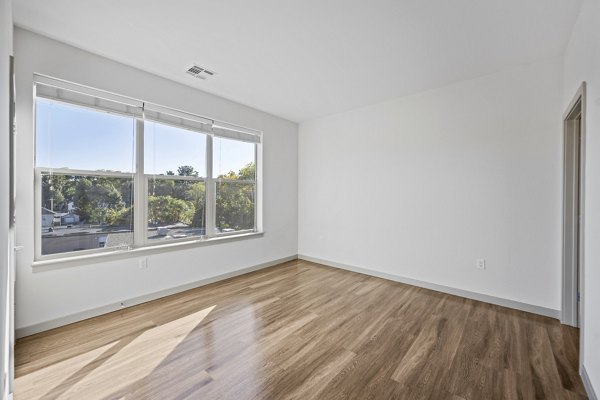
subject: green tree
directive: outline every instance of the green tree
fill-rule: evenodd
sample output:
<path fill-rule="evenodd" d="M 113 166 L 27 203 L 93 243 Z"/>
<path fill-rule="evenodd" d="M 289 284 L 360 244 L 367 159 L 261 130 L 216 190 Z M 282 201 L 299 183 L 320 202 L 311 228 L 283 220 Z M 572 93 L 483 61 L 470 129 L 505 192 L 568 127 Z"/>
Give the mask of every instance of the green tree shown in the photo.
<path fill-rule="evenodd" d="M 132 227 L 133 223 L 132 214 L 133 216 L 133 207 L 127 207 L 120 209 L 108 209 L 106 213 L 106 221 L 109 225 L 116 226 L 127 226 Z"/>
<path fill-rule="evenodd" d="M 160 225 L 165 224 L 171 224 L 178 223 L 191 224 L 195 211 L 194 203 L 166 195 L 168 196 L 149 196 L 148 207 L 148 218 L 151 223 Z"/>
<path fill-rule="evenodd" d="M 155 179 L 149 180 L 149 194 L 156 196 L 173 196 L 175 191 L 175 181 L 170 179 L 162 179 L 158 178 L 160 179 Z"/>
<path fill-rule="evenodd" d="M 185 180 L 181 180 L 179 181 L 175 181 L 175 183 L 172 195 L 177 198 L 183 199 L 187 201 L 194 201 L 189 196 L 189 189 L 194 183 L 193 181 Z M 185 165 L 178 167 L 177 172 L 178 176 L 193 177 L 199 177 L 199 172 L 195 170 L 192 166 Z"/>
<path fill-rule="evenodd" d="M 75 190 L 73 200 L 79 216 L 82 221 L 86 221 L 90 219 L 94 207 L 88 195 L 88 193 L 92 186 L 92 183 L 90 179 L 86 177 L 80 177 L 77 181 L 75 186 Z"/>
<path fill-rule="evenodd" d="M 220 179 L 237 180 L 255 180 L 255 174 L 256 170 L 254 161 L 241 168 L 237 173 L 234 171 L 230 171 L 226 174 L 223 174 L 219 176 Z"/>
<path fill-rule="evenodd" d="M 206 197 L 205 182 L 195 182 L 188 188 L 187 192 L 187 196 L 194 205 L 195 207 L 195 212 L 192 221 L 192 226 L 196 228 L 202 228 L 206 226 L 205 218 L 206 210 Z"/>
<path fill-rule="evenodd" d="M 253 183 L 221 182 L 217 184 L 216 205 L 216 226 L 220 229 L 232 229 L 237 230 L 252 229 L 254 225 L 255 194 L 254 196 L 255 184 Z M 226 174 L 220 176 L 221 179 L 235 181 L 246 180 L 255 181 L 255 163 L 249 163 L 237 172 L 231 171 Z"/>
<path fill-rule="evenodd" d="M 68 177 L 60 175 L 42 175 L 42 206 L 53 211 L 62 211 L 66 206 L 66 200 L 64 192 L 68 184 Z"/>
<path fill-rule="evenodd" d="M 188 180 L 164 179 L 158 178 L 150 181 L 149 194 L 148 217 L 150 224 L 173 224 L 179 222 L 197 227 L 205 227 L 205 186 L 204 182 L 196 182 Z M 177 176 L 198 177 L 199 173 L 192 166 L 184 165 L 177 168 Z M 171 170 L 165 173 L 169 176 L 175 175 Z"/>
<path fill-rule="evenodd" d="M 121 195 L 123 201 L 125 205 L 125 207 L 131 207 L 133 202 L 133 179 L 122 179 L 120 183 L 120 188 L 119 188 Z M 117 187 L 119 187 L 118 184 L 117 182 Z"/>
<path fill-rule="evenodd" d="M 191 166 L 186 165 L 178 167 L 177 172 L 179 176 L 183 176 L 198 177 L 199 173 Z"/>
<path fill-rule="evenodd" d="M 126 207 L 125 203 L 122 196 L 122 180 L 117 178 L 101 177 L 76 177 L 77 182 L 73 198 L 74 203 L 81 220 L 91 223 L 106 223 L 109 214 L 109 210 L 121 210 Z"/>
<path fill-rule="evenodd" d="M 240 180 L 255 180 L 256 171 L 256 167 L 254 162 L 251 162 L 241 169 L 238 174 Z"/>

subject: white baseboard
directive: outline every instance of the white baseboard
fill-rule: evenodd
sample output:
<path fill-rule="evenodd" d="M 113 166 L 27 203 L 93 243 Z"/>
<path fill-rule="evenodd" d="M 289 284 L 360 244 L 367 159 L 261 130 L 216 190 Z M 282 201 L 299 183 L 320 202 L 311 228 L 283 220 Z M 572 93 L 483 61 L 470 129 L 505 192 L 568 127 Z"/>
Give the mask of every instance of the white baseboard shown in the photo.
<path fill-rule="evenodd" d="M 289 261 L 300 259 L 328 266 L 399 282 L 437 291 L 489 303 L 555 318 L 560 319 L 560 311 L 511 300 L 436 284 L 350 265 L 335 262 L 304 255 L 294 255 L 223 274 L 171 288 L 156 292 L 128 299 L 124 303 L 129 307 L 188 290 L 233 277 L 241 275 Z M 118 310 L 122 308 L 120 301 L 106 305 L 16 329 L 15 336 L 19 338 L 34 334 Z"/>
<path fill-rule="evenodd" d="M 581 373 L 582 381 L 583 383 L 588 396 L 589 400 L 598 400 L 598 398 L 595 392 L 588 375 L 584 365 L 582 365 L 581 368 Z"/>
<path fill-rule="evenodd" d="M 520 302 L 517 301 L 469 291 L 419 280 L 404 277 L 397 275 L 345 264 L 304 255 L 299 254 L 298 258 L 304 260 L 324 265 L 381 278 L 437 291 L 501 306 L 559 319 L 561 315 L 560 310 L 552 309 Z"/>
<path fill-rule="evenodd" d="M 252 272 L 279 264 L 298 259 L 297 255 L 292 255 L 287 257 L 282 258 L 230 272 L 175 287 L 144 295 L 128 299 L 123 303 L 128 307 L 133 306 L 150 301 L 216 282 Z M 113 303 L 39 323 L 15 329 L 15 336 L 19 338 L 32 335 L 41 332 L 108 313 L 122 309 L 121 301 Z"/>

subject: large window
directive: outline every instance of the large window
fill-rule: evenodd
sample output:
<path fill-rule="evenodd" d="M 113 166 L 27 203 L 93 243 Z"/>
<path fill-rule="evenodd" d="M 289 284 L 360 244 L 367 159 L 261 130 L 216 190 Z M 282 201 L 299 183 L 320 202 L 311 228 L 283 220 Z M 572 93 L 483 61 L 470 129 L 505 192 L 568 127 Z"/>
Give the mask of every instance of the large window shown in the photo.
<path fill-rule="evenodd" d="M 127 248 L 133 245 L 133 218 L 134 196 L 133 189 L 134 177 L 135 117 L 113 114 L 53 100 L 38 98 L 36 102 L 36 163 L 38 174 L 36 185 L 41 201 L 41 207 L 37 208 L 40 218 L 40 252 L 44 255 L 92 249 L 122 247 Z"/>
<path fill-rule="evenodd" d="M 180 241 L 207 240 L 216 237 L 257 231 L 257 155 L 261 137 L 260 132 L 213 121 L 209 119 L 46 77 L 36 76 L 35 121 L 36 147 L 36 259 L 63 257 L 67 255 L 130 249 Z"/>
<path fill-rule="evenodd" d="M 256 167 L 255 161 L 256 151 L 254 144 L 223 138 L 215 138 L 213 144 L 213 171 L 216 178 L 216 227 L 219 232 L 231 232 L 252 229 L 255 217 Z"/>
<path fill-rule="evenodd" d="M 190 237 L 206 237 L 206 134 L 152 121 L 144 121 L 144 160 L 147 188 L 148 231 L 146 236 L 152 241 L 156 241 Z"/>

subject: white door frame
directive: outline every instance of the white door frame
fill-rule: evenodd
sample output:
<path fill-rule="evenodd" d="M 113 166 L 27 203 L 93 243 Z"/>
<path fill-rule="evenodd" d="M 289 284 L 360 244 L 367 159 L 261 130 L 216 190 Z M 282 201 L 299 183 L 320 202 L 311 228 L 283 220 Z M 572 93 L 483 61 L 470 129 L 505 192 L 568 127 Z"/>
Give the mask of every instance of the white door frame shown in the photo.
<path fill-rule="evenodd" d="M 586 85 L 583 81 L 563 115 L 563 141 L 564 151 L 563 174 L 563 250 L 562 303 L 562 312 L 561 323 L 568 325 L 583 328 L 584 288 L 584 260 L 585 186 L 585 154 L 586 132 Z M 583 345 L 582 339 L 579 346 Z"/>

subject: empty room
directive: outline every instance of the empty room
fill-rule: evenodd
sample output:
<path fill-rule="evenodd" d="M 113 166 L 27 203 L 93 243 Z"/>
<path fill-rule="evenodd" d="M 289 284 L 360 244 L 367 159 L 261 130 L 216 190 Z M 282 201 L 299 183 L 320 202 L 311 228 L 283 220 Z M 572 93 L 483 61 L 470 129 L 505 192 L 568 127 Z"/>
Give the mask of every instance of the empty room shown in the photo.
<path fill-rule="evenodd" d="M 600 0 L 440 0 L 306 1 L 0 0 L 0 400 L 288 400 L 369 399 L 442 400 L 599 399 L 600 381 Z"/>

